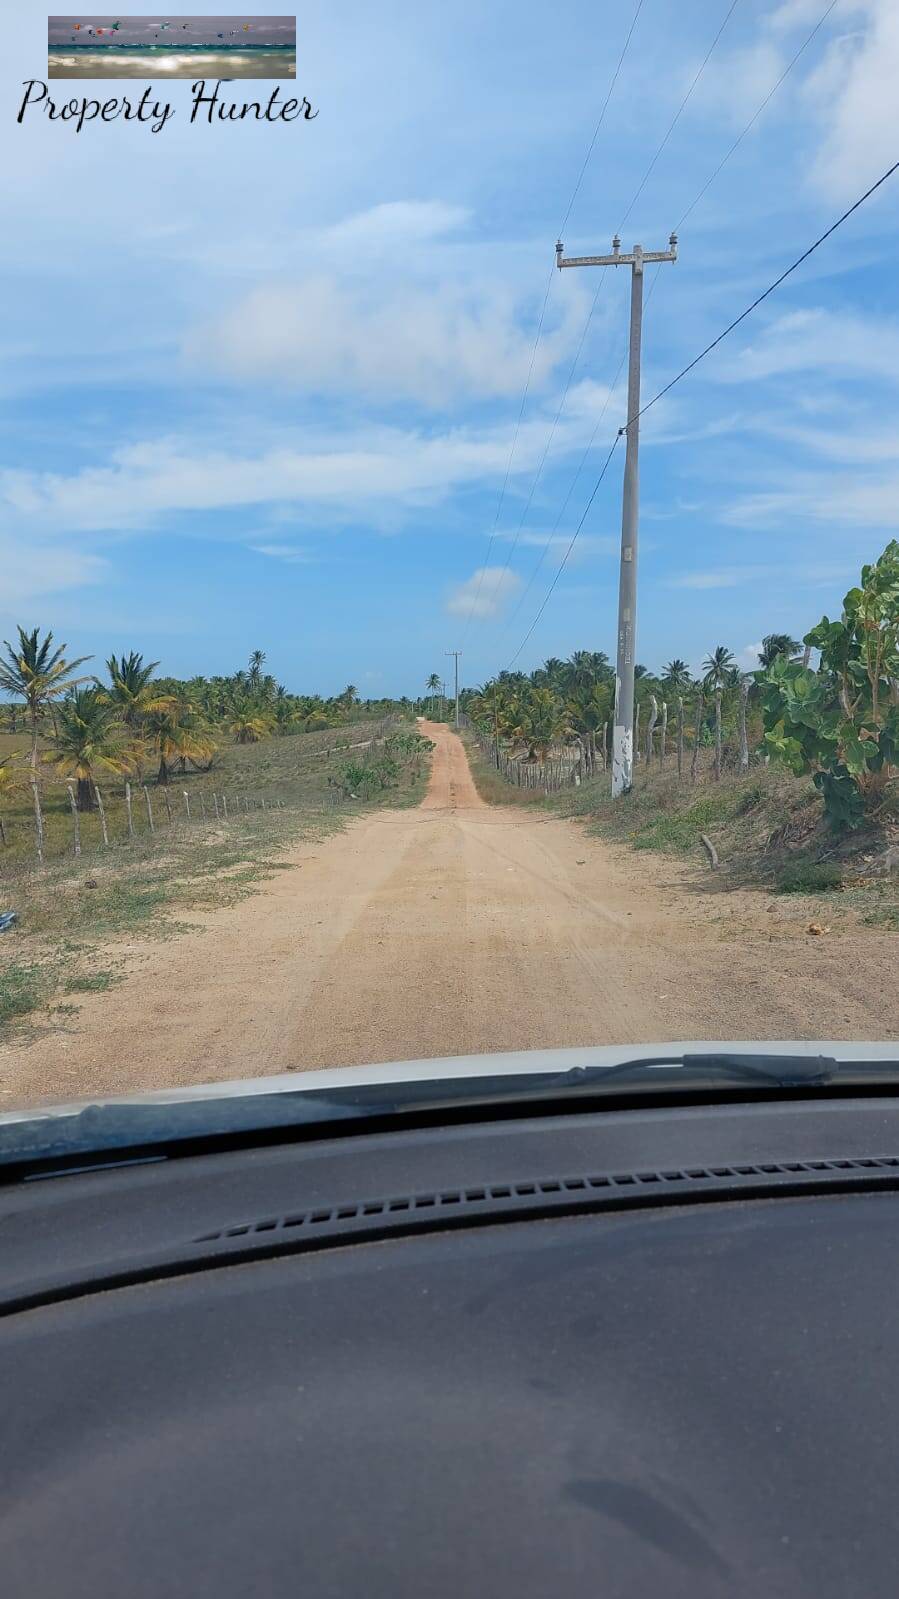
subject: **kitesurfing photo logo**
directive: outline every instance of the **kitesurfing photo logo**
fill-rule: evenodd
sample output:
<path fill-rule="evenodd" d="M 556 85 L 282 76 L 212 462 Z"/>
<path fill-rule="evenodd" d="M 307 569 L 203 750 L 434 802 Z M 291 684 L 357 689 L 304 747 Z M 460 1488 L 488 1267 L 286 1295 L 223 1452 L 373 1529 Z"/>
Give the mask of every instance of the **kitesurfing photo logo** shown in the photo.
<path fill-rule="evenodd" d="M 145 17 L 48 16 L 48 78 L 77 79 L 179 77 L 195 79 L 296 78 L 296 18 L 291 16 L 167 16 L 158 14 Z"/>

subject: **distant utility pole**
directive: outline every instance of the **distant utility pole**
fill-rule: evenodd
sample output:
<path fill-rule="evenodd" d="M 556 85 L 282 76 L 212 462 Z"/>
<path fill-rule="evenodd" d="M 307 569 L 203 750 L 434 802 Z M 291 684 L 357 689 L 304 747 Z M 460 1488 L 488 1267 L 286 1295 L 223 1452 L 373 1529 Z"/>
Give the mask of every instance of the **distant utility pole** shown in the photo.
<path fill-rule="evenodd" d="M 459 670 L 458 663 L 462 651 L 446 651 L 445 655 L 454 657 L 455 673 L 455 704 L 454 725 L 458 730 L 459 724 Z"/>
<path fill-rule="evenodd" d="M 612 794 L 617 797 L 631 789 L 633 778 L 634 674 L 636 634 L 636 600 L 639 488 L 639 442 L 640 376 L 644 263 L 677 261 L 677 236 L 671 233 L 668 251 L 646 252 L 637 244 L 630 254 L 621 254 L 619 236 L 613 239 L 612 254 L 564 259 L 562 241 L 556 244 L 557 267 L 604 266 L 630 264 L 632 268 L 630 318 L 626 448 L 622 512 L 616 683 L 612 759 Z"/>

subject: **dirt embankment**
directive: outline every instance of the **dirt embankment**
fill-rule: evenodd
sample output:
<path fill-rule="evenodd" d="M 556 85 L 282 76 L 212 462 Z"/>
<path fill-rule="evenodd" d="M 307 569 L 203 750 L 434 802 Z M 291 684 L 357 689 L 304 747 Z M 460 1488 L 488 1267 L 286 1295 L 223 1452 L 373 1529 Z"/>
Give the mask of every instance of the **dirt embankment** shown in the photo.
<path fill-rule="evenodd" d="M 683 1038 L 889 1038 L 899 1036 L 895 934 L 849 927 L 812 939 L 799 906 L 752 890 L 719 891 L 711 873 L 590 837 L 580 824 L 525 810 L 486 805 L 477 794 L 461 741 L 442 724 L 422 724 L 436 746 L 427 798 L 416 810 L 370 813 L 343 834 L 295 849 L 289 865 L 251 899 L 204 917 L 195 930 L 166 942 L 129 946 L 127 980 L 111 993 L 86 997 L 77 1016 L 30 1040 L 12 1041 L 0 1051 L 4 1106 L 313 1068 L 484 1051 Z"/>

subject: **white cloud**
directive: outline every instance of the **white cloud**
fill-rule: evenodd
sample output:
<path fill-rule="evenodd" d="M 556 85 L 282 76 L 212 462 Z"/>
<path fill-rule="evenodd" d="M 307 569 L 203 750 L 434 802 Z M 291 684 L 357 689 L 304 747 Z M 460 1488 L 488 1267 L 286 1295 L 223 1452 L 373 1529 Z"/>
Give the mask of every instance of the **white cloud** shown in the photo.
<path fill-rule="evenodd" d="M 317 558 L 313 553 L 301 546 L 281 544 L 259 544 L 250 546 L 253 552 L 268 557 L 281 560 L 290 564 L 307 564 L 314 563 Z"/>
<path fill-rule="evenodd" d="M 167 514 L 249 506 L 315 507 L 340 515 L 374 514 L 386 508 L 394 512 L 435 503 L 457 487 L 503 478 L 508 467 L 512 425 L 491 428 L 454 428 L 439 432 L 383 427 L 331 435 L 307 433 L 304 450 L 282 443 L 256 454 L 173 438 L 149 440 L 105 452 L 107 463 L 68 474 L 14 469 L 0 470 L 0 526 L 68 531 L 125 530 L 152 526 Z M 547 420 L 539 416 L 518 431 L 513 474 L 532 472 L 541 457 L 547 438 Z M 589 417 L 577 417 L 556 429 L 552 456 L 582 447 L 590 431 Z"/>
<path fill-rule="evenodd" d="M 820 475 L 794 480 L 783 490 L 766 493 L 752 493 L 739 497 L 719 512 L 719 519 L 728 525 L 746 528 L 796 527 L 809 522 L 855 529 L 876 529 L 886 535 L 894 535 L 899 526 L 899 471 L 865 479 L 860 476 L 831 474 L 823 482 Z"/>
<path fill-rule="evenodd" d="M 828 310 L 819 307 L 788 313 L 770 323 L 730 361 L 711 370 L 720 380 L 741 382 L 806 371 L 841 373 L 853 377 L 876 378 L 895 384 L 899 379 L 899 323 L 891 318 Z"/>
<path fill-rule="evenodd" d="M 20 606 L 31 601 L 100 581 L 106 575 L 107 567 L 102 558 L 76 550 L 50 545 L 38 545 L 3 536 L 0 540 L 0 569 L 2 576 L 0 587 L 0 602 L 7 613 L 12 606 Z"/>
<path fill-rule="evenodd" d="M 434 200 L 385 202 L 359 213 L 354 214 L 325 230 L 321 241 L 327 250 L 351 251 L 358 259 L 358 253 L 365 251 L 365 260 L 370 260 L 372 252 L 386 251 L 394 261 L 402 249 L 457 232 L 471 221 L 471 211 L 467 208 Z"/>
<path fill-rule="evenodd" d="M 809 82 L 809 94 L 827 130 L 812 174 L 816 185 L 830 200 L 848 200 L 872 182 L 895 158 L 897 83 L 899 79 L 899 9 L 894 0 L 859 0 L 847 10 L 861 25 L 854 31 L 847 30 L 832 42 L 820 66 Z"/>
<path fill-rule="evenodd" d="M 723 568 L 723 569 L 677 574 L 668 580 L 666 587 L 680 589 L 705 590 L 736 587 L 757 574 L 746 568 Z"/>
<path fill-rule="evenodd" d="M 509 294 L 494 285 L 466 288 L 451 281 L 424 288 L 405 283 L 394 287 L 349 283 L 322 275 L 299 283 L 259 286 L 218 319 L 192 334 L 185 345 L 188 359 L 242 381 L 275 381 L 308 393 L 358 394 L 384 403 L 410 399 L 436 409 L 447 408 L 465 397 L 486 398 L 521 394 L 529 370 L 534 342 L 533 328 L 524 325 Z M 562 325 L 542 335 L 534 366 L 531 386 L 539 388 L 571 343 L 581 298 L 567 298 Z"/>
<path fill-rule="evenodd" d="M 499 566 L 477 568 L 470 578 L 453 589 L 447 599 L 445 608 L 449 614 L 487 620 L 501 614 L 506 605 L 520 589 L 522 581 L 518 574 Z"/>

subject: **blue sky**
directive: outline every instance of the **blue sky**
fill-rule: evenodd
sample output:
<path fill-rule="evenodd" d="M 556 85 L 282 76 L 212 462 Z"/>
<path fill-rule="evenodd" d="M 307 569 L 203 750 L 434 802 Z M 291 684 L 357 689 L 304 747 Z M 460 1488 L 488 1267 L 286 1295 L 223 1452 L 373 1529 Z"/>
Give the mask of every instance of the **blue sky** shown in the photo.
<path fill-rule="evenodd" d="M 365 4 L 309 5 L 297 17 L 297 87 L 320 111 L 315 122 L 189 126 L 190 84 L 157 86 L 178 111 L 160 135 L 122 120 L 75 131 L 34 114 L 15 125 L 23 79 L 43 73 L 46 19 L 18 15 L 4 54 L 3 328 L 0 332 L 0 638 L 16 624 L 49 626 L 79 654 L 137 648 L 177 675 L 230 670 L 261 646 L 275 675 L 298 691 L 414 692 L 464 639 L 463 681 L 477 682 L 510 662 L 538 606 L 624 412 L 623 384 L 609 393 L 626 341 L 627 272 L 605 273 L 565 406 L 546 445 L 600 275 L 556 273 L 505 493 L 501 495 L 555 240 L 634 7 L 563 0 L 551 8 L 508 0 Z M 638 658 L 654 668 L 676 653 L 694 663 L 721 641 L 746 660 L 765 631 L 803 630 L 838 603 L 862 561 L 876 555 L 899 524 L 897 178 L 686 382 L 647 416 L 643 436 Z M 663 268 L 646 311 L 643 394 L 651 395 L 896 158 L 895 85 L 899 78 L 899 10 L 893 0 L 842 1 L 681 231 L 679 262 Z M 622 243 L 658 249 L 825 8 L 826 0 L 741 0 L 626 225 Z M 564 236 L 568 253 L 604 251 L 728 8 L 723 0 L 646 0 Z M 551 601 L 517 665 L 584 647 L 614 651 L 622 450 L 618 450 Z M 605 404 L 594 447 L 561 515 L 575 472 Z M 535 582 L 525 590 L 547 538 L 552 540 Z"/>

